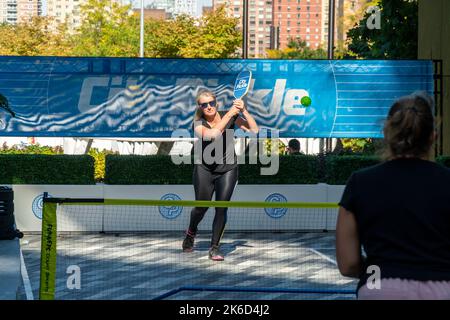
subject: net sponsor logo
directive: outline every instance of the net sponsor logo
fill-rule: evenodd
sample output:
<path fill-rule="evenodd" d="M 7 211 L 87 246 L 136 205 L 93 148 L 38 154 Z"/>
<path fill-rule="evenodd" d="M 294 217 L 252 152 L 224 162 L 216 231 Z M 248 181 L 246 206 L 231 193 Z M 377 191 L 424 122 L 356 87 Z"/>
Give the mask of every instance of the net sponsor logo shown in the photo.
<path fill-rule="evenodd" d="M 282 218 L 287 212 L 287 208 L 265 208 L 264 210 L 269 217 L 276 219 Z M 287 202 L 287 198 L 283 195 L 279 193 L 273 193 L 268 196 L 265 200 L 265 202 L 276 202 L 283 203 Z"/>
<path fill-rule="evenodd" d="M 183 208 L 180 206 L 159 206 L 159 211 L 162 216 L 167 219 L 175 219 L 179 216 L 181 215 Z M 183 200 L 176 194 L 172 193 L 168 193 L 168 194 L 163 195 L 160 200 Z"/>
<path fill-rule="evenodd" d="M 35 216 L 39 219 L 42 220 L 43 201 L 43 194 L 41 194 L 34 198 L 33 202 L 32 203 L 32 211 Z M 51 195 L 48 195 L 48 197 L 51 197 Z"/>
<path fill-rule="evenodd" d="M 241 79 L 237 85 L 236 85 L 235 89 L 246 89 L 248 85 L 248 83 L 244 78 L 242 81 Z"/>
<path fill-rule="evenodd" d="M 289 90 L 286 94 L 285 100 L 283 106 L 283 110 L 286 115 L 301 116 L 305 116 L 306 108 L 311 106 L 311 99 L 308 92 L 303 89 L 298 90 Z"/>

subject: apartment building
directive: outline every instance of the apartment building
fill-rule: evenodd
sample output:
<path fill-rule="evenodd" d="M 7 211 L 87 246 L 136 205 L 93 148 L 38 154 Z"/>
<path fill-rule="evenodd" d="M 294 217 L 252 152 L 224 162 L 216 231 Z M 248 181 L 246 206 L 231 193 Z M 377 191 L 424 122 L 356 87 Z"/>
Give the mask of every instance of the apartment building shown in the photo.
<path fill-rule="evenodd" d="M 248 20 L 248 58 L 262 58 L 266 56 L 266 50 L 270 49 L 271 41 L 271 28 L 273 21 L 273 4 L 275 0 L 248 0 L 249 5 Z M 222 5 L 225 5 L 229 14 L 234 17 L 239 18 L 239 24 L 242 29 L 243 7 L 243 0 L 213 0 L 213 7 L 216 8 Z"/>
<path fill-rule="evenodd" d="M 274 27 L 278 28 L 278 43 L 280 49 L 286 48 L 291 39 L 300 39 L 306 42 L 307 46 L 316 49 L 326 44 L 328 35 L 328 0 L 274 0 L 273 19 Z"/>
<path fill-rule="evenodd" d="M 42 3 L 41 0 L 0 0 L 0 23 L 5 23 L 3 22 L 14 24 L 21 22 L 28 21 L 34 16 L 42 15 L 41 14 Z"/>

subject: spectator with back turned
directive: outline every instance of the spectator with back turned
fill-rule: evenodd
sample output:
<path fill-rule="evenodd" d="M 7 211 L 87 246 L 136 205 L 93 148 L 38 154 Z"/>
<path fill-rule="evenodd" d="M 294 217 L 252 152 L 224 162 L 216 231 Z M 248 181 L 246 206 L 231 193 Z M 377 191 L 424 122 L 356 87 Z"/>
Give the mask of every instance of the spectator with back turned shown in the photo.
<path fill-rule="evenodd" d="M 291 139 L 290 141 L 289 139 L 288 145 L 286 149 L 287 153 L 290 155 L 299 155 L 303 154 L 300 151 L 300 142 L 296 139 Z"/>
<path fill-rule="evenodd" d="M 430 160 L 435 134 L 432 99 L 427 95 L 419 93 L 399 99 L 390 108 L 384 127 L 385 153 L 384 163 L 354 172 L 348 180 L 341 200 L 336 231 L 336 254 L 339 270 L 345 276 L 359 278 L 358 291 L 358 299 L 450 299 L 450 170 Z M 379 288 L 371 281 L 379 269 Z M 366 258 L 361 255 L 361 244 L 366 254 Z"/>

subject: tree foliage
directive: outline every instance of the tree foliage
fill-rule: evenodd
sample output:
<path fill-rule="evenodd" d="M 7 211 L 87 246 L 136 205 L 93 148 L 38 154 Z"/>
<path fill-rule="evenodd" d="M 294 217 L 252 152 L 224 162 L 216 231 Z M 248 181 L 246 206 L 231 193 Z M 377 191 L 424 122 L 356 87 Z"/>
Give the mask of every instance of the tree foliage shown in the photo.
<path fill-rule="evenodd" d="M 366 13 L 361 21 L 347 32 L 348 46 L 350 54 L 359 58 L 382 59 L 395 59 L 399 58 L 410 59 L 417 59 L 418 33 L 418 5 L 417 0 L 380 0 L 376 5 L 380 8 L 381 16 L 380 22 L 381 29 L 371 29 L 367 27 L 367 22 L 372 13 Z"/>
<path fill-rule="evenodd" d="M 327 57 L 327 54 L 325 50 L 321 48 L 316 49 L 312 49 L 308 47 L 306 42 L 300 39 L 291 38 L 287 46 L 285 49 L 267 50 L 268 58 L 273 59 L 323 59 Z"/>
<path fill-rule="evenodd" d="M 146 55 L 151 57 L 196 58 L 226 58 L 234 56 L 237 48 L 240 46 L 242 37 L 237 28 L 238 19 L 228 17 L 223 6 L 207 14 L 198 20 L 186 15 L 181 15 L 170 21 L 155 20 L 149 19 L 146 23 L 146 36 L 145 41 Z"/>
<path fill-rule="evenodd" d="M 80 8 L 82 25 L 75 29 L 66 23 L 60 24 L 48 17 L 37 17 L 28 22 L 15 25 L 4 24 L 0 25 L 0 55 L 86 56 L 135 57 L 139 55 L 140 20 L 138 14 L 133 13 L 130 6 L 122 6 L 117 1 L 103 0 L 87 0 Z M 145 57 L 162 58 L 224 58 L 233 57 L 241 43 L 242 36 L 237 28 L 238 19 L 227 16 L 225 8 L 221 7 L 199 19 L 183 15 L 179 16 L 172 20 L 145 19 Z"/>
<path fill-rule="evenodd" d="M 67 24 L 59 24 L 56 28 L 54 25 L 54 19 L 47 17 L 33 17 L 30 21 L 24 22 L 16 25 L 6 24 L 0 24 L 0 55 L 20 55 L 35 56 L 39 55 L 43 56 L 64 55 L 69 54 L 71 50 L 70 43 L 67 32 Z"/>
<path fill-rule="evenodd" d="M 80 6 L 81 18 L 82 23 L 72 38 L 73 42 L 73 55 L 80 56 L 126 56 L 130 57 L 139 55 L 139 19 L 131 12 L 131 6 L 122 6 L 118 2 L 107 0 L 87 0 L 86 3 Z"/>
<path fill-rule="evenodd" d="M 161 57 L 174 58 L 182 57 L 182 49 L 190 45 L 191 40 L 197 31 L 195 24 L 195 19 L 186 15 L 181 15 L 173 20 L 166 21 L 162 20 L 147 19 L 145 26 L 145 56 L 159 58 Z"/>
<path fill-rule="evenodd" d="M 196 29 L 197 31 L 191 39 L 189 45 L 182 48 L 181 53 L 182 57 L 196 58 L 200 57 L 205 58 L 225 58 L 234 56 L 237 48 L 241 45 L 242 39 L 241 33 L 237 30 L 238 18 L 231 18 L 226 15 L 225 7 L 223 5 L 215 11 L 211 11 L 201 18 L 199 22 L 199 28 Z"/>

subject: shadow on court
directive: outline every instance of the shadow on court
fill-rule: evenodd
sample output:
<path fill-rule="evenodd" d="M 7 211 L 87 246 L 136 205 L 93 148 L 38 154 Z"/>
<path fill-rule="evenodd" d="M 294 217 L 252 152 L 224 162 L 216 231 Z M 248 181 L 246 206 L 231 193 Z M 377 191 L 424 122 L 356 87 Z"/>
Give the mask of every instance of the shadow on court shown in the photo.
<path fill-rule="evenodd" d="M 228 255 L 237 250 L 238 248 L 243 247 L 251 248 L 254 246 L 247 244 L 247 241 L 241 240 L 236 240 L 238 241 L 229 242 L 225 241 L 221 244 L 220 248 L 222 252 L 224 255 Z M 199 251 L 208 252 L 211 246 L 211 242 L 209 241 L 198 241 L 200 242 L 196 242 L 194 246 L 194 250 Z"/>
<path fill-rule="evenodd" d="M 184 254 L 181 250 L 182 235 L 173 233 L 123 234 L 116 236 L 109 234 L 74 234 L 58 237 L 58 250 L 56 290 L 56 299 L 69 300 L 77 299 L 100 300 L 143 300 L 152 299 L 178 288 L 185 286 L 245 288 L 297 289 L 318 290 L 354 290 L 357 282 L 341 276 L 333 263 L 334 257 L 334 235 L 301 233 L 251 234 L 243 233 L 227 234 L 223 242 L 222 249 L 226 256 L 224 262 L 214 262 L 208 259 L 207 252 L 210 245 L 210 234 L 199 235 L 194 252 Z M 272 300 L 276 299 L 289 300 L 312 299 L 354 299 L 355 295 L 343 294 L 321 293 L 245 292 L 197 291 L 180 291 L 166 299 L 194 300 L 199 299 L 208 300 L 229 299 L 242 300 Z M 40 256 L 40 235 L 27 235 L 28 245 L 22 246 L 24 257 L 35 299 L 38 297 Z M 79 266 L 81 279 L 81 289 L 67 289 L 68 267 Z"/>

